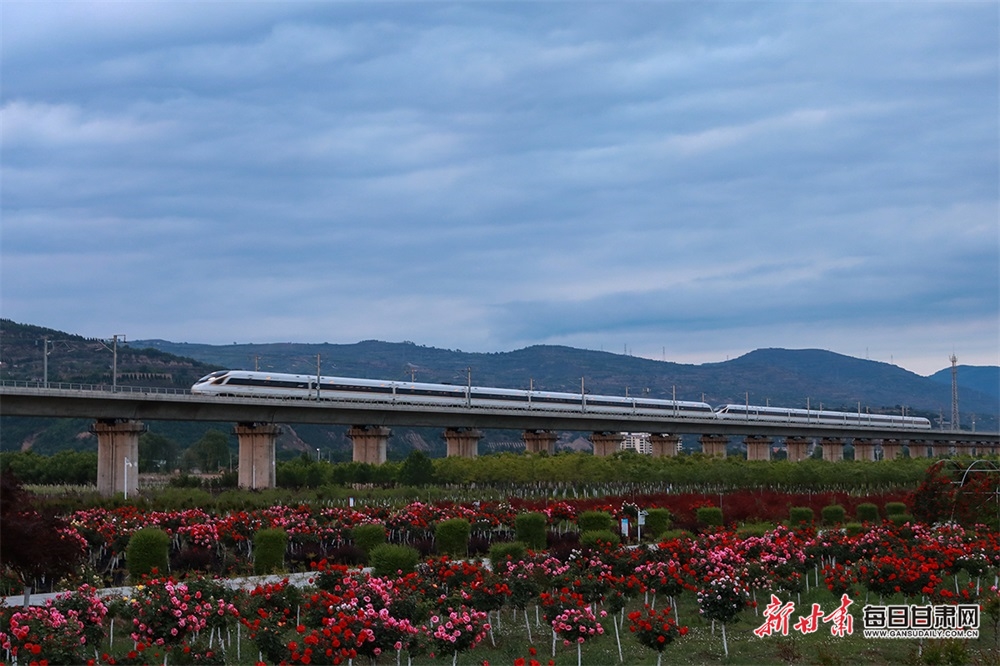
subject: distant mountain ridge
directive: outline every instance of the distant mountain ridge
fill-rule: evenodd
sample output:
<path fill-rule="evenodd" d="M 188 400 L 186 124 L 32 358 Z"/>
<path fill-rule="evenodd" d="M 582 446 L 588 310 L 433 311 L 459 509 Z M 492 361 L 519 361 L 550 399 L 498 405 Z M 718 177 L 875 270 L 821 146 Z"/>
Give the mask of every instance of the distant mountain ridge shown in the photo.
<path fill-rule="evenodd" d="M 368 340 L 353 344 L 266 343 L 262 344 L 206 345 L 141 339 L 133 343 L 227 368 L 315 374 L 318 370 L 325 375 L 464 384 L 470 379 L 474 385 L 576 392 L 583 388 L 589 393 L 643 395 L 654 397 L 706 401 L 714 405 L 743 402 L 850 409 L 901 408 L 951 416 L 950 368 L 947 385 L 887 363 L 859 359 L 820 349 L 759 349 L 729 361 L 696 365 L 665 362 L 618 354 L 559 346 L 539 345 L 509 352 L 470 353 L 426 347 L 407 342 L 397 343 Z M 963 383 L 964 371 L 959 369 L 960 403 L 962 410 L 996 418 L 1000 410 L 996 395 L 980 389 L 979 372 L 972 387 Z"/>
<path fill-rule="evenodd" d="M 562 346 L 539 345 L 509 352 L 473 353 L 429 347 L 407 342 L 363 341 L 351 344 L 284 343 L 209 345 L 152 339 L 130 341 L 117 347 L 117 385 L 187 389 L 201 376 L 220 368 L 289 372 L 330 375 L 466 385 L 470 378 L 474 385 L 558 391 L 702 400 L 714 405 L 749 402 L 759 404 L 897 413 L 905 408 L 907 413 L 926 416 L 937 424 L 951 415 L 951 368 L 926 378 L 891 364 L 855 358 L 820 349 L 760 349 L 724 362 L 691 365 Z M 112 380 L 113 344 L 0 318 L 0 380 L 42 381 L 44 339 L 49 339 L 48 381 L 108 385 Z M 0 450 L 31 449 L 49 453 L 64 448 L 92 447 L 89 421 L 1 418 Z M 992 432 L 1000 430 L 999 368 L 958 366 L 959 402 L 962 427 Z M 286 453 L 311 452 L 320 447 L 348 457 L 351 449 L 342 429 L 297 424 L 278 440 Z M 415 447 L 443 454 L 443 443 L 437 430 L 397 428 L 390 443 L 393 456 L 404 456 Z M 150 429 L 191 444 L 207 429 L 226 426 L 207 423 L 158 423 Z M 481 443 L 481 450 L 520 438 L 518 432 L 489 431 Z M 560 445 L 572 447 L 580 434 L 567 433 Z"/>
<path fill-rule="evenodd" d="M 1000 400 L 1000 367 L 994 366 L 978 366 L 956 365 L 958 383 L 959 387 L 975 390 L 994 397 Z M 930 375 L 930 379 L 946 384 L 950 387 L 952 380 L 952 368 L 947 368 Z"/>

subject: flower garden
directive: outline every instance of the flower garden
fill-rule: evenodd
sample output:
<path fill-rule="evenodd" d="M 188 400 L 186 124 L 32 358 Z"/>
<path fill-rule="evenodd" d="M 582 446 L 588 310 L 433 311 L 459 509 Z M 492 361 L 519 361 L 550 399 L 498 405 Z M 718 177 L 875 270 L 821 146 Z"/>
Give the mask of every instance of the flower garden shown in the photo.
<path fill-rule="evenodd" d="M 974 521 L 953 522 L 920 518 L 939 499 L 933 483 L 917 492 L 859 496 L 831 492 L 796 495 L 765 490 L 728 493 L 722 525 L 709 520 L 720 496 L 693 493 L 561 500 L 378 503 L 355 506 L 285 505 L 215 514 L 199 509 L 156 511 L 127 506 L 82 509 L 65 516 L 65 538 L 80 548 L 84 565 L 61 584 L 71 588 L 46 606 L 0 608 L 0 660 L 21 664 L 279 664 L 509 664 L 814 663 L 997 663 L 1000 658 L 999 532 Z M 872 620 L 866 608 L 974 608 L 978 638 L 865 639 L 861 628 Z M 125 581 L 125 554 L 133 533 L 152 526 L 169 536 L 170 569 Z M 380 526 L 386 546 L 405 546 L 419 555 L 414 566 L 388 572 L 364 566 L 370 554 L 355 541 L 358 526 Z M 280 577 L 233 586 L 226 582 L 253 574 L 257 533 L 277 529 L 288 535 Z M 640 539 L 635 526 L 639 508 L 668 508 L 674 529 Z M 545 547 L 518 549 L 518 516 L 544 516 Z M 458 520 L 469 525 L 462 553 L 446 552 L 437 526 Z M 585 516 L 606 515 L 615 532 L 580 532 Z M 132 583 L 119 594 L 100 589 L 114 583 Z M 628 534 L 619 538 L 623 518 L 630 521 Z"/>

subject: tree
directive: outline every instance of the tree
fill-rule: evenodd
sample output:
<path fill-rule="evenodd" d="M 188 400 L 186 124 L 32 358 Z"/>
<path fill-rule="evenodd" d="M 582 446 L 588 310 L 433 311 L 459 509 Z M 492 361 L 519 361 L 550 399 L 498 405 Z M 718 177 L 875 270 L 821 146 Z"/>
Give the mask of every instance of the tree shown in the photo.
<path fill-rule="evenodd" d="M 139 450 L 139 472 L 170 472 L 177 466 L 179 445 L 172 440 L 162 435 L 147 432 L 140 436 L 138 444 Z"/>
<path fill-rule="evenodd" d="M 213 429 L 206 432 L 204 436 L 187 450 L 183 456 L 185 466 L 189 468 L 196 468 L 206 473 L 215 472 L 221 468 L 228 467 L 230 459 L 229 436 L 221 431 Z"/>
<path fill-rule="evenodd" d="M 414 449 L 402 464 L 399 473 L 399 481 L 402 485 L 411 486 L 421 486 L 434 483 L 434 478 L 435 474 L 433 461 L 421 451 Z"/>
<path fill-rule="evenodd" d="M 34 496 L 23 488 L 19 480 L 8 471 L 0 479 L 0 565 L 18 574 L 28 593 L 38 579 L 43 578 L 47 581 L 53 582 L 62 576 L 74 572 L 85 555 L 85 544 L 64 520 L 49 512 L 41 513 L 34 505 Z"/>

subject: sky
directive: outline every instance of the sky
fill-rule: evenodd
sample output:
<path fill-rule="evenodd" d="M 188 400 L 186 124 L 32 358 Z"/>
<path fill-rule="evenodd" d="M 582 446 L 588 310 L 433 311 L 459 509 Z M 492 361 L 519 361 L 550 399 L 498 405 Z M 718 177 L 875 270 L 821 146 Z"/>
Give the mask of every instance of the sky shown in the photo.
<path fill-rule="evenodd" d="M 997 2 L 570 1 L 534 2 L 62 2 L 3 0 L 0 11 L 0 316 L 90 337 L 201 343 L 402 341 L 469 352 L 500 352 L 549 343 L 695 364 L 725 361 L 759 348 L 818 349 L 895 364 L 924 376 L 951 365 L 1000 365 L 1000 9 Z"/>

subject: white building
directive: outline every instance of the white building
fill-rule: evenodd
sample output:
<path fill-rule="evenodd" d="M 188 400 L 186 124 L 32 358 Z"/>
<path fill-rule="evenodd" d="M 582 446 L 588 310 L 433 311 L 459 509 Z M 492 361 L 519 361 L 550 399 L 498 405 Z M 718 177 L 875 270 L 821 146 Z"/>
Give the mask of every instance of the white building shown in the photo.
<path fill-rule="evenodd" d="M 652 450 L 649 433 L 622 433 L 623 437 L 620 447 L 621 450 L 632 450 L 642 454 L 651 455 Z"/>

